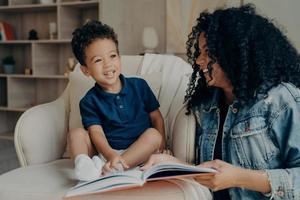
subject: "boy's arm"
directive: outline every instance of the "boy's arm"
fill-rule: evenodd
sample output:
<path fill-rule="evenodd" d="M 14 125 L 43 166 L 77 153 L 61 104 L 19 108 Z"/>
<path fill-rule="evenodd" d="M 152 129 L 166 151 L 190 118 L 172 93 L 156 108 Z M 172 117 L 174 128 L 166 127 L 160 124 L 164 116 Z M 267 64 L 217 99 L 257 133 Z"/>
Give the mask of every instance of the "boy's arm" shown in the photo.
<path fill-rule="evenodd" d="M 157 109 L 151 112 L 150 113 L 150 117 L 153 128 L 154 128 L 158 130 L 162 137 L 162 142 L 159 150 L 162 151 L 165 149 L 166 145 L 165 131 L 164 122 L 162 115 L 159 109 Z"/>
<path fill-rule="evenodd" d="M 125 161 L 109 144 L 102 128 L 100 125 L 93 125 L 88 128 L 88 131 L 92 142 L 95 146 L 96 150 L 102 154 L 105 158 L 107 161 L 106 163 L 103 167 L 103 173 L 105 174 L 111 172 L 112 169 L 116 169 L 119 170 L 128 168 L 128 166 Z M 120 168 L 120 163 L 122 166 L 122 168 Z"/>
<path fill-rule="evenodd" d="M 106 159 L 107 160 L 109 160 L 116 156 L 117 154 L 111 147 L 108 142 L 104 134 L 104 132 L 101 126 L 99 125 L 93 125 L 89 127 L 88 128 L 89 135 L 90 137 L 92 142 L 95 146 L 96 150 L 103 155 Z"/>

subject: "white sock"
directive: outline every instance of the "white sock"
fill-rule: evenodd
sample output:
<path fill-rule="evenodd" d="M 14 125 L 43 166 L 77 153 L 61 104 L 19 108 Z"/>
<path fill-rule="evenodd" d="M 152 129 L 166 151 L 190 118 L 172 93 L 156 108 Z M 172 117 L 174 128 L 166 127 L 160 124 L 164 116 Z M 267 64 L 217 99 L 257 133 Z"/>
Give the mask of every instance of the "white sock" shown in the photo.
<path fill-rule="evenodd" d="M 92 161 L 93 159 L 94 164 L 97 169 L 99 174 L 102 174 L 102 169 L 105 163 L 104 164 L 103 160 L 100 159 L 99 156 L 95 156 L 97 155 L 93 156 Z"/>
<path fill-rule="evenodd" d="M 93 161 L 88 155 L 84 154 L 79 154 L 81 155 L 77 155 L 75 159 L 75 174 L 78 179 L 79 180 L 84 181 L 88 181 L 99 177 L 100 174 Z"/>

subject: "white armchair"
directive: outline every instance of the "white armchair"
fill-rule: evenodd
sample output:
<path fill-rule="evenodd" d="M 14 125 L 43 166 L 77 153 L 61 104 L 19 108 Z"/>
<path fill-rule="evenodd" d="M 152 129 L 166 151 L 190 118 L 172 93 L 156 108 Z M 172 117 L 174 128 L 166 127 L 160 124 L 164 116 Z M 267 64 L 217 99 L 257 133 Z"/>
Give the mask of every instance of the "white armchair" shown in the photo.
<path fill-rule="evenodd" d="M 75 185 L 78 182 L 74 179 L 73 164 L 69 158 L 64 158 L 66 146 L 66 134 L 70 128 L 81 126 L 78 108 L 78 101 L 87 89 L 93 84 L 92 80 L 84 77 L 78 68 L 75 71 L 70 74 L 69 84 L 61 96 L 56 100 L 52 102 L 34 107 L 25 112 L 20 118 L 16 126 L 15 133 L 15 146 L 20 163 L 22 167 L 4 174 L 0 176 L 0 199 L 6 200 L 27 199 L 33 200 L 38 199 L 47 199 L 52 200 L 61 199 L 69 188 Z M 164 111 L 162 112 L 165 119 L 169 146 L 172 147 L 175 156 L 187 162 L 192 162 L 194 157 L 195 121 L 192 116 L 186 116 L 184 107 L 182 101 L 187 83 L 187 76 L 183 73 L 177 73 L 182 84 L 171 84 L 163 80 L 171 74 L 165 74 L 163 68 L 164 60 L 169 60 L 183 62 L 180 58 L 173 56 L 160 56 L 162 68 L 159 69 L 161 75 L 154 74 L 150 75 L 142 67 L 145 61 L 144 56 L 122 56 L 122 70 L 124 75 L 137 75 L 143 73 L 145 78 L 158 97 Z M 147 183 L 144 187 L 123 191 L 99 194 L 80 198 L 87 199 L 128 199 L 132 200 L 137 199 L 186 199 L 187 195 L 178 184 L 170 181 L 156 181 Z M 167 107 L 161 100 L 165 98 L 162 93 L 170 90 L 176 91 Z M 208 194 L 208 190 L 204 188 L 202 190 Z M 150 59 L 156 59 L 156 56 Z"/>

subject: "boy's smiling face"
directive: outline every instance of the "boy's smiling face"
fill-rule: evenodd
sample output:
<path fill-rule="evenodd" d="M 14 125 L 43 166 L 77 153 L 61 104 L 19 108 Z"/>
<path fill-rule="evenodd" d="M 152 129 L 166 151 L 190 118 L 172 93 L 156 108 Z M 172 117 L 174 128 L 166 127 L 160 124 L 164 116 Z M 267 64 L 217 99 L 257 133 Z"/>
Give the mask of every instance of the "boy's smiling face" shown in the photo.
<path fill-rule="evenodd" d="M 113 40 L 104 38 L 105 39 L 97 39 L 87 46 L 85 50 L 85 60 L 86 66 L 81 66 L 81 69 L 86 76 L 92 76 L 95 81 L 107 92 L 116 93 L 121 90 L 121 82 L 119 76 L 121 72 L 121 64 L 120 57 L 116 45 Z"/>

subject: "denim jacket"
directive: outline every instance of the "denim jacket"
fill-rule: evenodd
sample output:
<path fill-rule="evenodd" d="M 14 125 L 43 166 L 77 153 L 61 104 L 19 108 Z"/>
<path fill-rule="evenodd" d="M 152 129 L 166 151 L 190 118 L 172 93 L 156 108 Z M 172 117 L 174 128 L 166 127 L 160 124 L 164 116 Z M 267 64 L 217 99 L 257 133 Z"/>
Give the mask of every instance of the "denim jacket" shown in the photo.
<path fill-rule="evenodd" d="M 229 192 L 231 199 L 236 200 L 272 199 L 277 200 L 285 199 L 300 200 L 300 90 L 290 83 L 282 83 L 270 90 L 267 95 L 258 98 L 255 102 L 243 107 L 236 101 L 229 106 L 227 115 L 223 127 L 222 156 L 223 160 L 237 166 L 249 169 L 266 171 L 271 185 L 271 193 L 266 195 L 261 193 L 241 188 L 230 188 Z M 204 103 L 196 107 L 193 111 L 197 121 L 196 146 L 196 155 L 198 154 L 198 161 L 201 162 L 212 160 L 213 158 L 216 140 L 218 132 L 220 118 L 219 114 L 218 101 L 220 92 L 216 89 L 210 103 Z"/>

